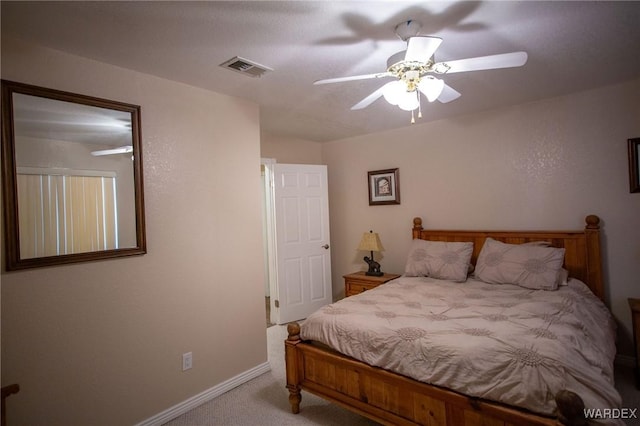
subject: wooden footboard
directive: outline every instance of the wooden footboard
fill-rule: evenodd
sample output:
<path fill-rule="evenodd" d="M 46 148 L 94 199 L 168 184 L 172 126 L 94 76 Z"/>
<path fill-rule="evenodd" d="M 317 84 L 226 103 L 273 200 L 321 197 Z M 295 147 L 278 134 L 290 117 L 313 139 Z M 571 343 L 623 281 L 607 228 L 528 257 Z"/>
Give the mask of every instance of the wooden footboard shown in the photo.
<path fill-rule="evenodd" d="M 285 342 L 286 378 L 292 412 L 296 414 L 300 411 L 301 389 L 336 403 L 348 409 L 386 425 L 490 425 L 494 426 L 575 425 L 584 424 L 582 400 L 574 393 L 562 391 L 558 405 L 564 411 L 555 418 L 549 418 L 507 406 L 466 396 L 446 389 L 430 385 L 369 365 L 327 349 L 302 341 L 299 336 L 300 326 L 295 322 L 288 325 L 289 336 Z"/>

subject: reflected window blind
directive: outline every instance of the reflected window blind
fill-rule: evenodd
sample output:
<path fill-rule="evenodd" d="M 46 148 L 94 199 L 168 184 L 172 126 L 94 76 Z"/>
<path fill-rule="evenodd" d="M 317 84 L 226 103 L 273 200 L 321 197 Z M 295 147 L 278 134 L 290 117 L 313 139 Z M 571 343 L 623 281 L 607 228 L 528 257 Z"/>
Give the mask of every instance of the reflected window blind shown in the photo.
<path fill-rule="evenodd" d="M 84 175 L 80 172 L 69 175 L 64 174 L 24 173 L 18 170 L 17 179 L 20 237 L 20 257 L 27 258 L 50 256 L 113 249 L 118 248 L 117 233 L 116 176 L 106 176 Z"/>

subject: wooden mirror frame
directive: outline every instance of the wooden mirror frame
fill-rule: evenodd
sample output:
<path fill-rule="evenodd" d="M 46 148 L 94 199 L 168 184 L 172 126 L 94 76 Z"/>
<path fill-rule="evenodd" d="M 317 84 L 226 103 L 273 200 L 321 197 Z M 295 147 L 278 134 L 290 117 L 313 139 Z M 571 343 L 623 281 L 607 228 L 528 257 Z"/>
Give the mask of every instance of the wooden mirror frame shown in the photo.
<path fill-rule="evenodd" d="M 5 267 L 7 271 L 58 265 L 146 254 L 146 244 L 141 141 L 140 107 L 139 106 L 20 83 L 6 80 L 1 80 L 2 97 L 1 102 L 3 206 L 6 260 Z M 131 113 L 131 123 L 133 154 L 133 167 L 136 246 L 131 247 L 31 258 L 20 258 L 20 238 L 18 214 L 17 174 L 14 125 L 13 93 L 28 95 Z"/>
<path fill-rule="evenodd" d="M 629 173 L 630 189 L 630 193 L 640 193 L 640 138 L 632 138 L 628 140 Z"/>

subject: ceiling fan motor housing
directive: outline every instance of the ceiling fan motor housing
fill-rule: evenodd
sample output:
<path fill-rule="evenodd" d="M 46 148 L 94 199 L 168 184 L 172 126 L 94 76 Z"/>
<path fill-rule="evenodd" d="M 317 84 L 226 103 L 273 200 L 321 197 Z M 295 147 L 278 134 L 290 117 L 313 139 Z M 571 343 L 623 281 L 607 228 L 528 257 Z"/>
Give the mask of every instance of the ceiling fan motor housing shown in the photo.
<path fill-rule="evenodd" d="M 416 89 L 420 81 L 427 73 L 432 71 L 432 67 L 434 63 L 432 57 L 428 62 L 408 61 L 401 60 L 396 62 L 396 58 L 403 58 L 404 51 L 398 53 L 389 58 L 388 62 L 389 66 L 387 71 L 397 78 L 405 82 L 407 86 L 407 91 L 412 91 Z"/>

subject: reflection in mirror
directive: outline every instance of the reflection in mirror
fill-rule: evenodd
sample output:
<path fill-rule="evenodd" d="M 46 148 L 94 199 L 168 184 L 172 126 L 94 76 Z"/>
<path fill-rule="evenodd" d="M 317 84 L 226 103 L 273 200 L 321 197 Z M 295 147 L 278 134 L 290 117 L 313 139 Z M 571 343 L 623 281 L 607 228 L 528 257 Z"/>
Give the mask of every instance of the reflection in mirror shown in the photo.
<path fill-rule="evenodd" d="M 142 183 L 139 106 L 131 105 L 6 81 L 2 81 L 2 126 L 5 233 L 7 244 L 7 259 L 6 266 L 8 270 L 146 253 Z"/>

